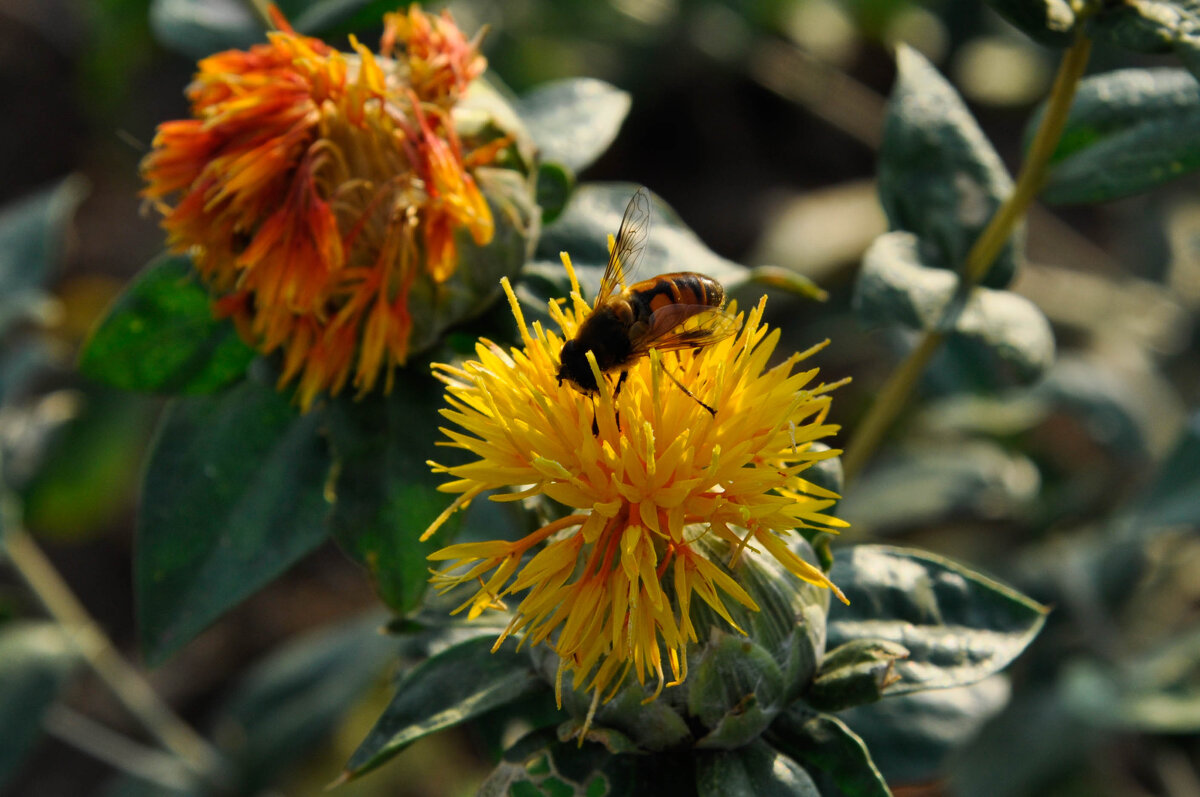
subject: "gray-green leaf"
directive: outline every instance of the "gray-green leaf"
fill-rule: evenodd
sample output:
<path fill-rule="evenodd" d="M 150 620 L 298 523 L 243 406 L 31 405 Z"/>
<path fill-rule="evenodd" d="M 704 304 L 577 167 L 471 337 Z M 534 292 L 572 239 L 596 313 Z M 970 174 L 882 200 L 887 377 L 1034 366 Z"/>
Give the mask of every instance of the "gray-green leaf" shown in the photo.
<path fill-rule="evenodd" d="M 542 160 L 560 163 L 577 173 L 592 163 L 610 146 L 630 109 L 631 99 L 629 94 L 603 81 L 587 77 L 558 80 L 537 87 L 519 99 L 516 108 L 540 150 Z"/>
<path fill-rule="evenodd" d="M 828 643 L 832 648 L 855 639 L 884 639 L 903 645 L 911 654 L 895 663 L 900 679 L 888 692 L 897 694 L 972 684 L 1002 670 L 1033 640 L 1043 624 L 1048 610 L 1017 591 L 940 556 L 911 549 L 871 545 L 864 545 L 838 551 L 830 578 L 844 590 L 850 605 L 834 604 L 829 613 Z"/>
<path fill-rule="evenodd" d="M 698 754 L 695 760 L 698 797 L 820 797 L 820 792 L 805 770 L 785 755 L 760 740 L 749 745 L 732 750 L 706 754 Z"/>
<path fill-rule="evenodd" d="M 1173 52 L 1194 73 L 1200 75 L 1200 0 L 1122 0 L 1098 4 L 1098 10 L 1088 21 L 1088 33 L 1094 38 L 1134 52 L 1155 53 Z"/>
<path fill-rule="evenodd" d="M 41 734 L 41 720 L 45 712 L 54 702 L 78 660 L 76 649 L 58 626 L 48 622 L 11 622 L 0 628 L 0 727 L 4 728 L 4 742 L 0 747 L 0 786 L 13 775 Z"/>
<path fill-rule="evenodd" d="M 871 325 L 898 324 L 922 331 L 945 330 L 949 323 L 953 338 L 967 345 L 969 356 L 988 370 L 1001 375 L 1001 382 L 1029 383 L 1039 378 L 1052 363 L 1055 349 L 1053 333 L 1046 318 L 1032 302 L 1008 291 L 974 288 L 961 306 L 951 307 L 951 302 L 959 302 L 957 275 L 931 265 L 930 255 L 921 248 L 921 241 L 912 233 L 897 231 L 878 237 L 865 255 L 853 296 L 854 308 L 859 317 Z"/>
<path fill-rule="evenodd" d="M 1123 69 L 1091 77 L 1080 82 L 1041 198 L 1050 203 L 1099 202 L 1144 191 L 1200 168 L 1200 84 L 1188 71 L 1177 69 Z M 1029 131 L 1035 130 L 1043 115 L 1040 111 L 1030 122 Z"/>
<path fill-rule="evenodd" d="M 961 267 L 971 246 L 1012 189 L 1012 181 L 1000 159 L 956 91 L 923 56 L 905 45 L 897 48 L 897 78 L 888 105 L 878 173 L 879 195 L 892 230 L 910 230 L 937 250 L 934 263 L 953 270 Z M 982 283 L 991 287 L 1003 287 L 1011 281 L 1016 271 L 1021 235 L 1019 230 L 990 267 Z"/>
<path fill-rule="evenodd" d="M 807 768 L 829 778 L 843 797 L 891 797 L 891 791 L 873 761 L 864 741 L 839 719 L 831 715 L 795 708 L 777 717 L 767 734 L 768 741 L 778 749 Z"/>
<path fill-rule="evenodd" d="M 511 640 L 492 654 L 492 638 L 468 640 L 429 659 L 410 671 L 397 685 L 396 694 L 374 727 L 347 763 L 344 778 L 356 777 L 381 764 L 414 741 L 430 733 L 453 726 L 539 690 L 549 688 L 531 668 L 528 656 L 515 650 L 516 644 Z"/>
<path fill-rule="evenodd" d="M 1071 43 L 1074 27 L 1077 21 L 1076 15 L 1068 0 L 987 0 L 988 4 L 1009 21 L 1034 39 L 1044 44 L 1063 48 Z"/>

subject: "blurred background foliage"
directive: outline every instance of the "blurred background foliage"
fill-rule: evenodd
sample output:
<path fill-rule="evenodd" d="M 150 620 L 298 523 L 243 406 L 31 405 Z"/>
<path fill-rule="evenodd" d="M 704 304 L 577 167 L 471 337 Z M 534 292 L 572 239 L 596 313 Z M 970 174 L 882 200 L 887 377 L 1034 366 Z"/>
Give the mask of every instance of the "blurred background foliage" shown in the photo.
<path fill-rule="evenodd" d="M 1016 666 L 1010 683 L 988 680 L 959 695 L 933 692 L 892 699 L 862 732 L 899 795 L 1200 795 L 1200 487 L 1200 395 L 1200 194 L 1195 176 L 1148 193 L 1093 205 L 1035 206 L 1026 226 L 1027 258 L 1011 288 L 1040 307 L 1053 325 L 1058 357 L 1044 379 L 1029 387 L 978 394 L 952 352 L 938 360 L 886 445 L 840 506 L 853 540 L 919 545 L 998 576 L 1055 608 L 1043 633 Z M 768 304 L 768 320 L 784 327 L 786 349 L 832 338 L 819 363 L 827 378 L 854 377 L 834 402 L 832 420 L 851 430 L 907 342 L 899 331 L 865 331 L 849 308 L 863 253 L 887 227 L 873 181 L 899 41 L 926 56 L 960 91 L 1011 173 L 1019 163 L 1025 125 L 1048 89 L 1058 54 L 1030 41 L 981 2 L 885 0 L 507 0 L 463 0 L 449 4 L 464 31 L 488 25 L 484 48 L 493 72 L 519 93 L 559 76 L 595 76 L 630 92 L 633 106 L 614 144 L 583 176 L 648 184 L 717 254 L 750 266 L 773 264 L 808 276 L 830 293 L 822 305 L 781 294 Z M 0 6 L 0 260 L 19 257 L 41 271 L 0 269 L 0 428 L 6 478 L 26 503 L 26 521 L 84 603 L 124 651 L 136 650 L 130 571 L 134 491 L 160 402 L 83 381 L 73 369 L 77 347 L 106 305 L 163 243 L 155 220 L 139 211 L 137 166 L 159 121 L 187 115 L 183 92 L 199 55 L 258 39 L 256 17 L 239 0 L 5 0 Z M 240 728 L 208 726 L 216 707 L 247 722 L 271 700 L 291 701 L 293 719 L 261 754 L 264 787 L 285 794 L 315 793 L 338 771 L 388 698 L 372 666 L 397 650 L 365 632 L 361 613 L 379 605 L 360 569 L 328 542 L 260 594 L 249 599 L 150 676 L 157 690 L 191 722 L 227 739 Z M 0 570 L 0 656 L 6 660 L 0 700 L 67 689 L 44 719 L 46 738 L 14 739 L 0 756 L 10 794 L 136 794 L 127 787 L 101 788 L 113 770 L 77 749 L 84 716 L 136 737 L 137 730 L 98 683 L 85 676 L 67 679 L 75 664 L 52 628 L 19 620 L 39 612 L 9 572 Z M 340 790 L 346 794 L 471 794 L 491 767 L 490 735 L 460 729 L 418 742 L 391 765 Z M 395 3 L 283 2 L 298 30 L 319 30 L 338 47 L 349 30 L 371 43 L 380 13 Z M 1174 62 L 1096 46 L 1088 72 Z M 944 724 L 918 729 L 905 722 L 904 700 L 943 701 Z M 4 646 L 35 653 L 46 666 L 23 668 Z M 17 251 L 33 224 L 40 249 Z M 367 637 L 383 647 L 377 659 L 361 654 Z M 280 749 L 315 753 L 272 760 Z"/>

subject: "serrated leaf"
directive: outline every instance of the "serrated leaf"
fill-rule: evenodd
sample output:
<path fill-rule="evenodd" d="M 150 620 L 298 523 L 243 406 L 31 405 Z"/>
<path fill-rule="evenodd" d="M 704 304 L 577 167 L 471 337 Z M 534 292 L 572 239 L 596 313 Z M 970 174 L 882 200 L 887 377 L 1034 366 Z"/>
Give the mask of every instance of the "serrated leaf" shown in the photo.
<path fill-rule="evenodd" d="M 907 647 L 911 656 L 897 661 L 895 667 L 900 679 L 889 691 L 896 694 L 973 684 L 1005 668 L 1032 640 L 1041 627 L 1049 610 L 1013 589 L 942 557 L 912 549 L 870 545 L 862 545 L 838 551 L 830 578 L 841 587 L 851 604 L 834 604 L 829 613 L 828 643 L 831 648 L 854 639 L 886 639 Z"/>
<path fill-rule="evenodd" d="M 1010 688 L 1006 677 L 995 676 L 970 686 L 904 695 L 853 708 L 839 714 L 839 719 L 863 740 L 874 762 L 886 780 L 893 783 L 912 783 L 938 779 L 949 755 L 969 741 L 988 720 L 1003 708 L 1010 696 Z"/>
<path fill-rule="evenodd" d="M 1200 74 L 1200 3 L 1196 0 L 1123 0 L 1118 3 L 1101 3 L 1088 20 L 1088 34 L 1095 39 L 1121 48 L 1144 53 L 1163 53 L 1174 52 L 1193 73 Z"/>
<path fill-rule="evenodd" d="M 241 341 L 231 322 L 214 318 L 209 294 L 197 279 L 187 256 L 162 255 L 151 262 L 120 295 L 85 344 L 78 363 L 82 374 L 121 389 L 165 393 L 205 394 L 217 391 L 244 375 L 256 352 Z"/>
<path fill-rule="evenodd" d="M 1044 44 L 1059 47 L 1066 47 L 1071 43 L 1073 31 L 1077 21 L 1075 12 L 1067 0 L 986 0 L 997 12 L 1034 39 Z"/>
<path fill-rule="evenodd" d="M 510 640 L 492 654 L 493 639 L 482 638 L 467 641 L 427 660 L 406 674 L 397 685 L 396 694 L 376 724 L 347 763 L 344 778 L 356 777 L 378 766 L 414 741 L 430 733 L 453 726 L 486 712 L 548 687 L 533 670 L 527 655 L 516 651 L 516 643 Z"/>
<path fill-rule="evenodd" d="M 0 208 L 0 333 L 30 310 L 42 286 L 50 277 L 62 258 L 65 244 L 68 239 L 67 228 L 76 209 L 87 193 L 87 182 L 82 177 L 71 176 L 50 187 L 31 194 Z"/>
<path fill-rule="evenodd" d="M 146 471 L 141 500 L 135 556 L 135 581 L 139 612 L 139 635 L 145 656 L 151 665 L 159 664 L 233 606 L 268 583 L 326 539 L 324 486 L 330 463 L 323 441 L 318 438 L 319 412 L 300 416 L 285 396 L 251 378 L 217 396 L 177 399 L 166 410 Z"/>
<path fill-rule="evenodd" d="M 1012 181 L 1001 160 L 955 90 L 922 55 L 903 44 L 897 50 L 897 80 L 889 100 L 878 172 L 879 193 L 891 230 L 907 230 L 928 243 L 937 251 L 931 262 L 952 270 L 960 269 L 973 243 L 1012 189 Z M 1006 286 L 1015 274 L 1022 235 L 1020 228 L 988 270 L 982 284 L 992 287 Z"/>
<path fill-rule="evenodd" d="M 337 464 L 332 486 L 336 499 L 330 519 L 335 539 L 343 549 L 367 568 L 382 600 L 395 610 L 403 613 L 416 607 L 425 593 L 429 576 L 428 555 L 448 543 L 462 523 L 463 512 L 454 512 L 437 533 L 424 543 L 417 539 L 454 498 L 437 490 L 446 477 L 432 472 L 427 460 L 444 461 L 447 449 L 435 446 L 441 437 L 433 420 L 442 404 L 441 386 L 425 369 L 415 365 L 405 371 L 402 380 L 389 395 L 372 394 L 359 401 L 339 397 L 328 408 L 329 438 Z"/>
<path fill-rule="evenodd" d="M 697 754 L 695 760 L 698 797 L 820 797 L 820 793 L 807 772 L 788 757 L 760 740 L 746 746 L 727 751 Z"/>
<path fill-rule="evenodd" d="M 76 649 L 58 625 L 47 622 L 22 622 L 12 621 L 0 628 L 0 727 L 4 728 L 4 742 L 0 747 L 0 786 L 13 776 L 42 733 L 41 719 L 55 701 L 79 659 Z"/>
<path fill-rule="evenodd" d="M 560 259 L 560 252 L 567 252 L 580 280 L 585 298 L 591 300 L 599 287 L 608 258 L 608 235 L 616 235 L 628 202 L 640 186 L 627 183 L 585 183 L 577 187 L 562 214 L 543 230 L 531 262 L 524 269 L 519 295 L 530 300 L 525 308 L 535 317 L 544 317 L 545 299 L 567 296 L 569 284 Z M 696 271 L 717 279 L 729 292 L 746 283 L 753 276 L 750 270 L 712 252 L 662 199 L 651 193 L 653 209 L 650 231 L 637 279 L 675 271 Z"/>
<path fill-rule="evenodd" d="M 873 761 L 864 741 L 840 720 L 834 716 L 795 708 L 780 715 L 772 724 L 766 738 L 774 747 L 805 767 L 811 773 L 819 772 L 830 779 L 842 797 L 891 797 L 891 791 Z"/>
<path fill-rule="evenodd" d="M 1144 191 L 1200 168 L 1200 83 L 1187 71 L 1176 69 L 1125 69 L 1090 77 L 1080 82 L 1061 140 L 1040 198 L 1051 203 L 1079 203 L 1104 201 Z M 1035 130 L 1042 117 L 1041 111 L 1031 120 L 1029 130 Z"/>
<path fill-rule="evenodd" d="M 543 161 L 558 162 L 577 174 L 595 161 L 613 142 L 631 106 L 631 99 L 629 94 L 603 81 L 587 77 L 558 80 L 537 87 L 519 99 L 517 109 L 539 149 Z"/>
<path fill-rule="evenodd" d="M 1200 525 L 1200 413 L 1195 413 L 1191 417 L 1175 446 L 1144 493 L 1137 499 L 1129 511 L 1131 523 L 1140 531 L 1151 531 L 1157 528 L 1185 525 Z"/>
<path fill-rule="evenodd" d="M 311 632 L 291 641 L 254 666 L 221 704 L 214 718 L 214 739 L 235 763 L 240 793 L 258 793 L 270 785 L 284 768 L 309 753 L 317 743 L 330 734 L 351 707 L 373 683 L 379 680 L 400 649 L 398 641 L 381 633 L 386 617 L 382 612 L 372 612 L 362 617 Z"/>
<path fill-rule="evenodd" d="M 950 342 L 960 344 L 962 357 L 1000 382 L 1029 383 L 1040 377 L 1053 362 L 1055 348 L 1052 328 L 1040 310 L 1031 301 L 1008 291 L 974 288 L 963 302 L 958 294 L 958 276 L 933 265 L 914 234 L 898 231 L 879 236 L 865 254 L 853 297 L 854 310 L 868 325 L 897 324 L 923 331 L 950 329 Z"/>

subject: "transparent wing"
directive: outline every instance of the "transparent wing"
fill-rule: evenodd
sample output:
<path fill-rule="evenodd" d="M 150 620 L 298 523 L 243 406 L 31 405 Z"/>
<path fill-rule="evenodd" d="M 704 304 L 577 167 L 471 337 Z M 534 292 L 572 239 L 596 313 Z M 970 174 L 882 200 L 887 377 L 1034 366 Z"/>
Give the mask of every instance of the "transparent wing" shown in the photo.
<path fill-rule="evenodd" d="M 651 222 L 651 203 L 649 195 L 645 188 L 640 188 L 629 201 L 611 251 L 603 278 L 593 306 L 600 306 L 622 285 L 630 285 L 630 278 L 634 275 L 646 244 Z"/>
<path fill-rule="evenodd" d="M 736 319 L 723 309 L 705 305 L 671 304 L 654 312 L 644 332 L 630 337 L 634 356 L 644 355 L 652 348 L 661 351 L 668 351 L 703 347 L 731 336 L 737 330 Z"/>

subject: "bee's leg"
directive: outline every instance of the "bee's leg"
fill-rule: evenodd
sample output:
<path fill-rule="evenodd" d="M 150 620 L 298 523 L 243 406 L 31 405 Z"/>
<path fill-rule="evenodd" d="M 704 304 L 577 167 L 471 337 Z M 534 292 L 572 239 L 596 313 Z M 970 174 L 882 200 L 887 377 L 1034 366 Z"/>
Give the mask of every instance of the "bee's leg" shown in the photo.
<path fill-rule="evenodd" d="M 715 416 L 716 410 L 700 399 L 696 396 L 664 365 L 663 372 L 687 395 L 698 403 L 702 407 L 710 413 L 710 415 Z"/>
<path fill-rule="evenodd" d="M 620 420 L 619 409 L 617 406 L 617 399 L 628 376 L 628 370 L 621 372 L 613 394 L 613 400 L 617 427 L 620 429 Z"/>

